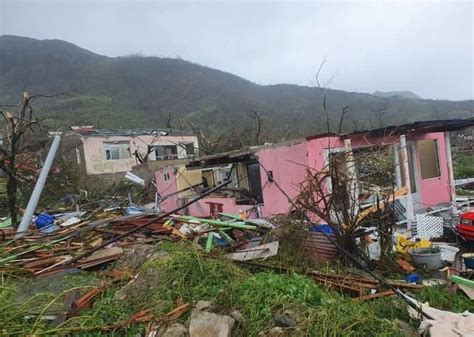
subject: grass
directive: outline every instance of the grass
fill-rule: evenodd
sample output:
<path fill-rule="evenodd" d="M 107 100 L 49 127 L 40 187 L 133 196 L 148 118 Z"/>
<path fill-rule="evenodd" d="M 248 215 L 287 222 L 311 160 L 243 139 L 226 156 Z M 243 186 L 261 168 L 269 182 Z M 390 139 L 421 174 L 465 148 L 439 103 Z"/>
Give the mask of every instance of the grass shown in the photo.
<path fill-rule="evenodd" d="M 410 322 L 406 309 L 400 305 L 394 305 L 394 299 L 381 299 L 370 302 L 358 302 L 334 292 L 323 290 L 307 277 L 296 274 L 277 274 L 270 272 L 262 272 L 248 278 L 243 282 L 227 290 L 218 297 L 218 303 L 225 308 L 239 309 L 247 320 L 237 328 L 235 334 L 239 336 L 257 336 L 260 332 L 270 330 L 274 325 L 274 315 L 278 313 L 290 312 L 297 321 L 297 326 L 294 335 L 309 336 L 370 336 L 377 332 L 377 336 L 404 336 L 403 332 L 394 326 L 392 322 L 396 317 Z"/>
<path fill-rule="evenodd" d="M 98 280 L 92 272 L 64 277 L 60 289 L 46 288 L 19 303 L 16 299 L 19 291 L 23 286 L 18 280 L 3 279 L 0 290 L 0 335 L 11 336 L 38 335 L 65 335 L 68 329 L 98 327 L 124 321 L 139 310 L 148 309 L 158 316 L 175 308 L 178 301 L 195 304 L 198 300 L 215 300 L 217 313 L 228 314 L 233 310 L 239 310 L 245 319 L 236 327 L 235 336 L 254 336 L 275 326 L 274 318 L 275 314 L 287 312 L 297 321 L 297 327 L 289 332 L 293 335 L 310 336 L 403 336 L 402 332 L 394 326 L 392 321 L 397 318 L 416 326 L 417 322 L 410 320 L 405 305 L 396 298 L 383 298 L 367 302 L 358 302 L 332 291 L 321 288 L 308 278 L 297 273 L 281 274 L 270 272 L 261 272 L 253 274 L 247 269 L 239 267 L 228 260 L 205 258 L 192 245 L 184 243 L 165 243 L 160 246 L 161 255 L 148 261 L 142 266 L 141 275 L 131 288 L 127 288 L 129 296 L 124 299 L 117 299 L 117 292 L 127 284 L 123 282 L 107 288 L 106 292 L 95 299 L 93 307 L 80 313 L 80 316 L 68 320 L 64 325 L 54 328 L 36 317 L 26 321 L 24 317 L 34 312 L 41 312 L 55 304 L 63 304 L 66 290 L 92 284 Z M 437 308 L 461 312 L 472 306 L 469 299 L 461 294 L 450 294 L 442 287 L 431 287 L 423 290 L 417 297 Z M 145 331 L 145 324 L 136 324 L 116 331 L 102 332 L 96 330 L 88 332 L 74 333 L 75 336 L 134 336 Z M 185 322 L 188 316 L 183 316 L 180 321 Z"/>
<path fill-rule="evenodd" d="M 454 293 L 449 291 L 446 287 L 440 285 L 438 286 L 426 287 L 421 290 L 417 295 L 417 299 L 422 302 L 429 302 L 430 306 L 438 309 L 461 313 L 467 310 L 473 312 L 474 306 L 472 300 L 471 300 L 461 292 Z"/>
<path fill-rule="evenodd" d="M 173 309 L 177 300 L 182 300 L 186 302 L 194 303 L 199 300 L 207 300 L 215 298 L 221 290 L 228 288 L 233 283 L 237 283 L 249 276 L 248 272 L 237 266 L 228 260 L 218 259 L 203 258 L 197 250 L 193 246 L 183 243 L 174 244 L 166 242 L 163 246 L 163 250 L 171 254 L 169 260 L 163 259 L 151 260 L 142 267 L 144 271 L 152 269 L 160 271 L 157 276 L 156 283 L 159 284 L 156 293 L 157 298 L 172 305 L 169 309 Z"/>
<path fill-rule="evenodd" d="M 351 299 L 342 299 L 318 309 L 313 309 L 309 316 L 310 323 L 306 330 L 308 335 L 315 336 L 396 336 L 403 337 L 404 333 L 395 327 L 391 320 L 398 317 L 397 313 L 393 310 L 388 317 L 386 312 L 380 312 L 379 308 L 392 305 L 392 304 L 382 300 L 378 300 L 373 302 L 361 303 L 355 301 Z"/>
<path fill-rule="evenodd" d="M 225 290 L 218 299 L 218 303 L 223 307 L 241 310 L 246 318 L 246 322 L 241 331 L 242 335 L 254 335 L 261 331 L 272 327 L 273 321 L 272 316 L 279 312 L 283 312 L 287 309 L 294 310 L 302 314 L 314 306 L 319 306 L 323 303 L 322 292 L 311 280 L 306 277 L 297 274 L 283 275 L 270 272 L 262 272 L 248 278 L 240 283 L 234 282 L 231 287 Z"/>

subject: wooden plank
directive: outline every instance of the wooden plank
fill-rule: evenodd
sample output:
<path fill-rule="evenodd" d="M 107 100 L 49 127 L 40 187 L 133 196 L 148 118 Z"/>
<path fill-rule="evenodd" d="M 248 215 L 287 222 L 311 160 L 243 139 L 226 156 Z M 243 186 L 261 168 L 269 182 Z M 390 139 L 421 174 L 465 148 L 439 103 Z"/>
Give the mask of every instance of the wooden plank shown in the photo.
<path fill-rule="evenodd" d="M 389 290 L 385 291 L 372 294 L 361 296 L 355 299 L 361 301 L 365 301 L 378 298 L 391 296 L 395 294 L 396 293 L 392 290 Z"/>
<path fill-rule="evenodd" d="M 54 326 L 58 326 L 63 323 L 64 323 L 68 316 L 71 310 L 73 304 L 79 292 L 79 290 L 77 289 L 73 289 L 75 290 L 70 291 L 66 296 L 65 302 L 63 307 L 63 311 L 58 315 L 56 317 L 52 324 Z"/>

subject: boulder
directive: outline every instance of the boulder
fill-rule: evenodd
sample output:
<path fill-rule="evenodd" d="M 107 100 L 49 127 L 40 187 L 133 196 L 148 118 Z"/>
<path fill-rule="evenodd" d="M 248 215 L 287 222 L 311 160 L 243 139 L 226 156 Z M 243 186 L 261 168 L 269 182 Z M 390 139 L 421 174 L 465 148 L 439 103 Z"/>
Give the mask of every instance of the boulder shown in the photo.
<path fill-rule="evenodd" d="M 232 329 L 235 323 L 234 319 L 228 316 L 220 315 L 204 311 L 193 310 L 191 314 L 189 326 L 189 337 L 230 337 L 231 335 Z"/>

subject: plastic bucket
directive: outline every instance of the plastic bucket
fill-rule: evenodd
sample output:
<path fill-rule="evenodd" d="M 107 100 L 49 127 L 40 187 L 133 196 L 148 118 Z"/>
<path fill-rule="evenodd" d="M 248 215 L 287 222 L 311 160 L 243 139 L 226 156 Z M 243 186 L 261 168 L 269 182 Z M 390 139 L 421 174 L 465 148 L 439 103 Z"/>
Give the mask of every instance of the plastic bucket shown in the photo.
<path fill-rule="evenodd" d="M 466 253 L 462 254 L 463 259 L 465 264 L 467 268 L 472 269 L 474 269 L 474 253 Z"/>
<path fill-rule="evenodd" d="M 413 249 L 409 250 L 409 254 L 411 258 L 412 263 L 416 266 L 421 267 L 425 266 L 428 269 L 438 269 L 442 266 L 441 253 L 440 251 L 434 253 L 430 252 L 431 248 L 419 248 L 417 249 Z"/>

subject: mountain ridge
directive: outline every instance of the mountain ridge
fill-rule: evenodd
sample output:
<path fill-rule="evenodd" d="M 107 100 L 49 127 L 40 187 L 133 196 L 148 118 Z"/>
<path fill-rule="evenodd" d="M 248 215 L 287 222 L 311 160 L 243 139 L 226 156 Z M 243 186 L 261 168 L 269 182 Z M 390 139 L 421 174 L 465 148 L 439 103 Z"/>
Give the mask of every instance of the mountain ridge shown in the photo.
<path fill-rule="evenodd" d="M 23 90 L 33 93 L 52 93 L 73 90 L 75 95 L 40 104 L 37 112 L 43 116 L 55 116 L 57 124 L 94 124 L 103 127 L 125 128 L 147 126 L 185 128 L 195 127 L 213 134 L 236 134 L 252 127 L 251 122 L 256 110 L 263 117 L 264 133 L 262 140 L 272 140 L 299 136 L 327 130 L 326 115 L 322 107 L 323 99 L 318 88 L 291 84 L 260 85 L 233 74 L 179 59 L 142 56 L 137 55 L 112 57 L 97 54 L 62 40 L 42 40 L 6 35 L 1 35 L 0 40 L 0 103 L 17 102 Z M 343 126 L 345 131 L 409 122 L 413 120 L 470 117 L 473 113 L 473 100 L 457 101 L 404 98 L 399 96 L 379 97 L 368 93 L 350 92 L 334 89 L 325 89 L 331 129 L 336 129 L 343 108 L 349 105 L 350 109 Z"/>

